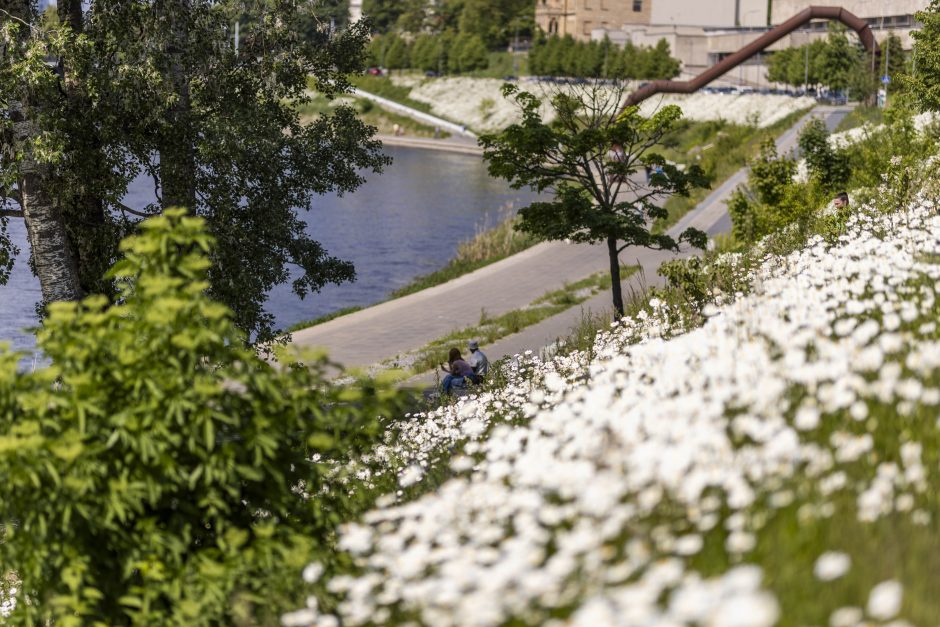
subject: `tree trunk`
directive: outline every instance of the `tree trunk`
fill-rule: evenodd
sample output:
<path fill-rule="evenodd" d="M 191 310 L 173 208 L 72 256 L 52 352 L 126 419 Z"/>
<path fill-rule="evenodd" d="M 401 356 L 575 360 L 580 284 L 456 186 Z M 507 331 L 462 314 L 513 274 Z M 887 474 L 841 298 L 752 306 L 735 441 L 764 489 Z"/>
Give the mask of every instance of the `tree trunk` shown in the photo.
<path fill-rule="evenodd" d="M 36 274 L 40 282 L 44 302 L 79 300 L 82 296 L 77 265 L 74 258 L 60 210 L 50 192 L 52 185 L 49 166 L 36 162 L 29 149 L 21 162 L 19 184 L 26 229 L 31 248 L 31 254 Z M 20 143 L 28 141 L 35 135 L 35 126 L 25 118 L 17 106 L 13 112 L 15 139 Z"/>
<path fill-rule="evenodd" d="M 78 300 L 82 295 L 77 266 L 70 245 L 65 224 L 52 191 L 54 187 L 50 166 L 36 161 L 31 148 L 27 147 L 20 164 L 18 186 L 35 271 L 39 279 L 44 302 Z M 38 132 L 34 123 L 27 119 L 21 102 L 13 101 L 11 105 L 10 118 L 13 123 L 13 139 L 18 145 L 27 146 Z M 33 13 L 28 0 L 0 2 L 0 6 L 5 12 L 4 21 L 11 20 L 32 24 Z M 27 38 L 31 36 L 28 28 L 20 28 L 20 37 Z"/>
<path fill-rule="evenodd" d="M 60 22 L 64 24 L 68 24 L 72 30 L 76 35 L 83 33 L 83 17 L 81 4 L 81 0 L 59 0 L 57 4 L 57 14 Z"/>
<path fill-rule="evenodd" d="M 82 289 L 87 293 L 109 294 L 111 283 L 104 279 L 104 274 L 113 261 L 113 250 L 99 232 L 107 223 L 105 203 L 99 191 L 94 189 L 93 183 L 108 175 L 99 132 L 94 117 L 86 114 L 91 107 L 88 97 L 82 93 L 80 80 L 74 67 L 73 59 L 67 54 L 60 61 L 63 89 L 67 99 L 65 114 L 81 130 L 72 136 L 73 143 L 67 148 L 76 155 L 75 164 L 79 166 L 81 173 L 76 177 L 81 183 L 65 190 L 60 199 L 66 224 L 72 237 L 73 250 L 76 258 Z M 84 17 L 82 9 L 82 0 L 58 0 L 57 10 L 60 23 L 69 27 L 72 42 L 84 32 Z"/>
<path fill-rule="evenodd" d="M 169 111 L 167 123 L 168 132 L 164 138 L 160 150 L 160 172 L 163 208 L 178 206 L 195 209 L 195 158 L 194 135 L 192 131 L 190 79 L 185 59 L 189 46 L 188 24 L 191 10 L 191 0 L 178 0 L 165 3 L 170 25 L 170 80 L 178 99 Z"/>
<path fill-rule="evenodd" d="M 619 259 L 617 247 L 617 240 L 613 237 L 607 237 L 607 243 L 610 266 L 611 285 L 613 300 L 613 304 L 618 319 L 623 317 L 624 313 L 624 306 L 622 296 L 621 280 Z"/>

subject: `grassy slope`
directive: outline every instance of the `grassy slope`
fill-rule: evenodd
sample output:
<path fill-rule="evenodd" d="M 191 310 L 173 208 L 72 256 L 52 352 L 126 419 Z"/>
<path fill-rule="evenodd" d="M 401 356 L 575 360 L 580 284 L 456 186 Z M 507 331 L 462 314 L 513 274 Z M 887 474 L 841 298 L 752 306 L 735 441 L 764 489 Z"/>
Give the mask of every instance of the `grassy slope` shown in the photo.
<path fill-rule="evenodd" d="M 351 101 L 356 108 L 362 121 L 376 128 L 379 134 L 393 134 L 396 123 L 405 134 L 414 137 L 435 137 L 435 131 L 433 126 L 424 124 L 404 115 L 385 110 L 367 99 L 348 97 L 344 101 Z M 324 96 L 320 94 L 314 94 L 309 102 L 297 107 L 303 120 L 309 120 L 321 114 L 328 114 L 332 108 L 332 103 Z M 450 133 L 438 133 L 438 137 L 447 137 Z"/>

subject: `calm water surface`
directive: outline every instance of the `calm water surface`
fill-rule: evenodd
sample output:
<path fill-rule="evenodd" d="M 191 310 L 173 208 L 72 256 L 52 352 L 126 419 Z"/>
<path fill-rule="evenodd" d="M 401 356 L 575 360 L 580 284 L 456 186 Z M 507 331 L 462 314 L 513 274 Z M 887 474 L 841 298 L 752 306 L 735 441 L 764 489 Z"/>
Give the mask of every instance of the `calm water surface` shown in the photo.
<path fill-rule="evenodd" d="M 457 245 L 470 237 L 485 224 L 493 225 L 510 207 L 517 209 L 535 199 L 535 194 L 525 190 L 511 190 L 506 183 L 489 177 L 480 157 L 416 149 L 387 147 L 395 162 L 381 175 L 367 174 L 367 182 L 355 192 L 341 197 L 330 195 L 315 198 L 309 210 L 301 213 L 307 224 L 307 233 L 324 245 L 330 254 L 354 262 L 358 279 L 353 283 L 327 287 L 301 301 L 292 291 L 289 283 L 277 286 L 271 292 L 267 307 L 281 328 L 347 307 L 376 303 L 417 276 L 439 269 L 454 255 Z M 10 220 L 10 228 L 21 251 L 9 284 L 0 288 L 0 339 L 9 341 L 18 349 L 31 348 L 34 339 L 22 330 L 36 324 L 35 303 L 41 298 L 38 282 L 28 268 L 25 230 L 21 221 Z M 125 200 L 131 206 L 142 206 L 150 199 L 148 183 L 133 186 Z"/>

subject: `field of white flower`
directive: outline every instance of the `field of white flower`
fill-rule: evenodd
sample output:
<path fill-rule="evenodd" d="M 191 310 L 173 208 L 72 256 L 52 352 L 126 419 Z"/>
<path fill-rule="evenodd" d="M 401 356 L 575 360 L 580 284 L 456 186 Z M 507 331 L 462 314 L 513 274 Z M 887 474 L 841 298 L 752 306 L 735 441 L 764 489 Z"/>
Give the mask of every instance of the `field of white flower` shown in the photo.
<path fill-rule="evenodd" d="M 488 132 L 498 131 L 519 120 L 518 111 L 513 103 L 503 98 L 500 89 L 505 82 L 497 79 L 483 79 L 464 77 L 449 77 L 421 81 L 411 77 L 392 77 L 393 82 L 411 87 L 410 98 L 429 104 L 436 115 L 459 121 L 476 130 Z M 642 114 L 648 116 L 656 109 L 669 104 L 676 104 L 682 108 L 684 117 L 694 121 L 723 120 L 732 123 L 765 128 L 797 111 L 813 106 L 816 102 L 811 98 L 780 95 L 695 93 L 690 95 L 667 94 L 649 99 L 640 106 Z M 538 95 L 566 88 L 553 85 L 523 81 L 522 88 Z M 543 111 L 543 115 L 551 114 L 547 106 Z"/>
<path fill-rule="evenodd" d="M 370 461 L 398 474 L 400 490 L 384 497 L 362 521 L 345 527 L 338 546 L 352 557 L 350 571 L 339 575 L 312 564 L 304 574 L 320 597 L 310 596 L 308 607 L 284 617 L 284 625 L 422 624 L 427 625 L 770 625 L 934 625 L 940 616 L 936 583 L 940 568 L 940 328 L 940 221 L 935 200 L 922 196 L 900 213 L 864 206 L 844 224 L 786 253 L 770 239 L 750 253 L 718 257 L 728 288 L 697 314 L 659 298 L 598 337 L 593 350 L 542 361 L 528 355 L 507 369 L 505 386 L 430 413 L 410 416 L 401 433 Z M 420 489 L 445 464 L 453 476 L 434 490 Z"/>

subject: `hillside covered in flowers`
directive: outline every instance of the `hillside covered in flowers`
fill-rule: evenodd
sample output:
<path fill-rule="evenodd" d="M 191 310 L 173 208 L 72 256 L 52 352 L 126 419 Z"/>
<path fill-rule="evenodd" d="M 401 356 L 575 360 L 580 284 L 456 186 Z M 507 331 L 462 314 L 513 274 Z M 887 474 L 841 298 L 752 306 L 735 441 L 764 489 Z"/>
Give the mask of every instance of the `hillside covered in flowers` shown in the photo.
<path fill-rule="evenodd" d="M 935 194 L 923 190 L 898 209 L 889 202 L 897 175 L 886 174 L 872 201 L 840 217 L 824 211 L 810 234 L 786 227 L 746 252 L 711 256 L 702 271 L 721 278 L 697 306 L 687 291 L 662 293 L 597 337 L 594 348 L 543 360 L 527 354 L 505 367 L 505 385 L 424 414 L 409 415 L 395 436 L 363 463 L 360 478 L 375 482 L 394 472 L 400 485 L 359 522 L 343 527 L 338 546 L 351 557 L 351 567 L 338 574 L 312 563 L 304 573 L 315 591 L 306 608 L 283 617 L 286 625 L 424 624 L 429 625 L 789 625 L 934 624 L 940 612 L 935 575 L 940 567 L 940 328 L 940 218 Z"/>

